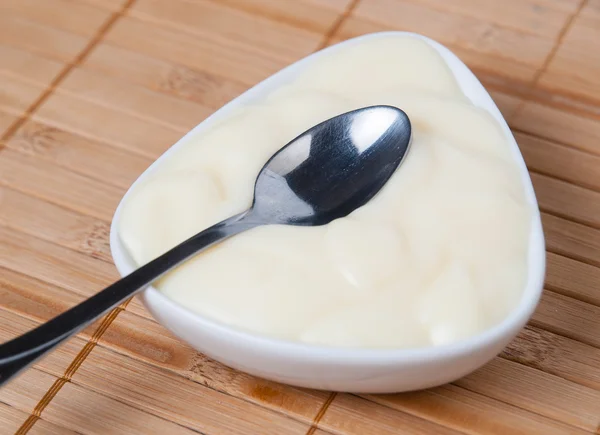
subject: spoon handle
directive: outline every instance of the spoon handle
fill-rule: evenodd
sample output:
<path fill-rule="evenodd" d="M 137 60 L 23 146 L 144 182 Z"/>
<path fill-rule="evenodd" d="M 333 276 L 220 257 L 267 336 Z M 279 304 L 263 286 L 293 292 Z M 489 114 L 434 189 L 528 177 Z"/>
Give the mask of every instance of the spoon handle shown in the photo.
<path fill-rule="evenodd" d="M 188 258 L 212 245 L 238 233 L 260 225 L 256 222 L 247 220 L 248 211 L 223 221 L 197 234 L 81 303 L 38 327 L 10 341 L 0 345 L 0 386 L 49 351 L 121 303 L 142 290 L 149 284 Z"/>

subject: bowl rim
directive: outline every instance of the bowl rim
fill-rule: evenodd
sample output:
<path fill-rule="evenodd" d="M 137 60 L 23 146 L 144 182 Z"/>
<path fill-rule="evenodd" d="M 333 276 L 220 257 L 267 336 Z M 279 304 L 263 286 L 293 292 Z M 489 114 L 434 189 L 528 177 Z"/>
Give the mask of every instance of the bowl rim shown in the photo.
<path fill-rule="evenodd" d="M 504 118 L 487 91 L 467 66 L 445 46 L 425 36 L 411 32 L 387 31 L 368 34 L 347 40 L 311 54 L 279 71 L 251 88 L 219 109 L 187 133 L 155 160 L 132 184 L 122 198 L 113 216 L 110 229 L 110 247 L 115 266 L 122 277 L 130 273 L 137 268 L 120 241 L 117 228 L 123 204 L 134 187 L 155 170 L 163 159 L 199 134 L 230 111 L 241 105 L 258 99 L 272 88 L 277 88 L 294 76 L 310 62 L 340 48 L 372 39 L 393 36 L 407 36 L 425 41 L 440 54 L 454 75 L 461 89 L 473 104 L 488 111 L 500 125 L 510 144 L 512 155 L 518 165 L 527 200 L 532 210 L 527 259 L 527 281 L 519 303 L 506 318 L 496 325 L 475 335 L 450 344 L 415 348 L 357 348 L 316 345 L 286 340 L 258 334 L 231 326 L 192 311 L 167 297 L 151 285 L 144 292 L 144 302 L 151 311 L 169 312 L 169 316 L 175 316 L 199 329 L 216 336 L 221 340 L 251 349 L 255 354 L 286 355 L 298 361 L 312 360 L 348 364 L 385 364 L 423 362 L 467 354 L 501 341 L 513 338 L 529 319 L 536 307 L 542 294 L 545 274 L 545 246 L 540 213 L 533 186 L 520 150 Z"/>

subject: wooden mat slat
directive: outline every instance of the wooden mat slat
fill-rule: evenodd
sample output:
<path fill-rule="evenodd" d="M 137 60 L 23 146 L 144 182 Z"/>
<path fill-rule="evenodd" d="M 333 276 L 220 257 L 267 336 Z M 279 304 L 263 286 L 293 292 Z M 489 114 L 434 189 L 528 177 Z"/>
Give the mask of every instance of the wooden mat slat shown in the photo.
<path fill-rule="evenodd" d="M 322 32 L 309 31 L 283 22 L 275 21 L 238 9 L 229 7 L 222 3 L 208 0 L 201 0 L 193 2 L 180 1 L 168 2 L 161 0 L 138 0 L 129 11 L 129 15 L 157 27 L 174 30 L 180 33 L 189 34 L 213 44 L 235 47 L 241 51 L 277 60 L 291 62 L 314 51 L 322 40 Z"/>
<path fill-rule="evenodd" d="M 124 17 L 114 26 L 109 34 L 105 37 L 104 41 L 116 46 L 151 56 L 155 56 L 160 59 L 221 76 L 234 81 L 240 81 L 248 85 L 258 82 L 277 71 L 288 63 L 284 60 L 277 60 L 265 55 L 254 52 L 250 52 L 234 43 L 206 41 L 192 34 L 178 32 L 174 30 L 156 26 L 150 23 L 129 17 Z"/>
<path fill-rule="evenodd" d="M 348 7 L 351 2 L 350 0 L 332 0 L 328 1 L 300 0 L 292 2 L 283 2 L 276 0 L 211 0 L 215 3 L 223 4 L 251 14 L 267 18 L 272 21 L 285 23 L 291 26 L 317 33 L 321 35 L 327 33 L 334 24 L 338 18 Z"/>
<path fill-rule="evenodd" d="M 408 434 L 426 434 L 457 435 L 462 433 L 446 426 L 439 425 L 428 419 L 423 419 L 408 413 L 381 406 L 369 400 L 347 394 L 337 394 L 318 425 L 335 433 L 355 433 L 360 434 L 373 433 L 389 435 L 397 434 L 399 429 Z"/>
<path fill-rule="evenodd" d="M 600 193 L 589 189 L 577 186 L 549 176 L 540 174 L 530 171 L 531 179 L 533 183 L 540 209 L 544 212 L 568 219 L 595 228 L 600 228 Z"/>
<path fill-rule="evenodd" d="M 215 432 L 216 428 L 225 433 L 305 433 L 308 428 L 307 424 L 279 413 L 224 393 L 172 372 L 128 357 L 99 345 L 79 369 L 73 378 L 73 382 L 151 413 L 200 431 Z M 313 408 L 319 404 L 315 401 L 308 404 Z M 140 370 L 144 373 L 143 379 L 139 379 Z M 294 402 L 290 401 L 286 405 L 294 407 Z M 113 379 L 112 383 L 107 383 L 105 379 Z"/>
<path fill-rule="evenodd" d="M 53 26 L 48 26 L 42 23 L 28 19 L 20 14 L 11 14 L 3 12 L 0 16 L 0 41 L 5 44 L 21 49 L 52 59 L 65 62 L 70 62 L 85 48 L 90 36 L 83 36 L 74 34 Z M 69 9 L 64 9 L 67 14 Z"/>
<path fill-rule="evenodd" d="M 176 130 L 178 134 L 183 135 L 197 124 L 199 119 L 203 119 L 212 113 L 215 109 L 190 101 L 181 99 L 166 93 L 158 93 L 144 87 L 132 85 L 131 83 L 87 70 L 78 68 L 71 73 L 61 86 L 60 91 L 66 93 L 71 97 L 85 100 L 112 110 L 122 112 L 138 118 Z"/>
<path fill-rule="evenodd" d="M 539 137 L 551 140 L 577 148 L 595 155 L 600 155 L 600 116 L 579 113 L 544 104 L 529 101 L 523 106 L 519 115 L 511 119 L 511 127 L 533 134 Z"/>
<path fill-rule="evenodd" d="M 123 8 L 128 0 L 79 0 L 82 2 L 90 4 L 96 7 L 106 9 L 113 12 L 117 12 Z"/>
<path fill-rule="evenodd" d="M 50 424 L 52 429 L 58 429 L 60 434 L 64 431 L 71 431 L 75 433 L 106 433 L 113 430 L 118 433 L 177 434 L 192 434 L 196 432 L 182 427 L 172 422 L 141 411 L 117 401 L 87 390 L 71 383 L 65 383 L 48 405 L 43 409 L 44 419 Z M 56 382 L 57 378 L 34 367 L 6 388 L 12 391 L 5 395 L 8 404 L 21 411 L 28 406 L 23 399 L 31 386 L 43 387 L 51 385 Z M 32 426 L 37 426 L 40 421 L 36 419 Z M 94 414 L 94 418 L 89 417 Z"/>
<path fill-rule="evenodd" d="M 581 12 L 575 19 L 556 55 L 553 59 L 547 71 L 540 82 L 540 87 L 547 89 L 552 92 L 558 91 L 573 96 L 571 97 L 592 101 L 597 104 L 600 100 L 600 82 L 598 78 L 598 68 L 600 64 L 600 53 L 594 48 L 600 36 L 600 3 L 596 0 L 591 0 L 586 3 Z"/>
<path fill-rule="evenodd" d="M 79 433 L 111 433 L 160 435 L 164 434 L 183 435 L 193 435 L 199 433 L 191 429 L 171 421 L 140 410 L 116 400 L 91 391 L 71 382 L 64 385 L 43 412 L 45 418 L 54 423 L 59 424 Z M 90 419 L 91 414 L 95 415 L 94 419 Z"/>
<path fill-rule="evenodd" d="M 68 291 L 82 298 L 89 297 L 118 278 L 118 274 L 110 264 L 102 260 L 91 258 L 87 255 L 54 244 L 20 232 L 16 230 L 0 226 L 0 233 L 2 237 L 3 256 L 1 266 L 22 275 L 13 285 L 26 285 L 23 291 L 33 294 L 43 294 L 49 286 L 54 287 L 57 292 Z M 134 299 L 128 308 L 143 316 L 149 316 L 138 299 Z M 23 277 L 34 279 L 30 281 L 20 282 Z"/>
<path fill-rule="evenodd" d="M 535 326 L 528 325 L 506 349 L 501 353 L 501 357 L 560 377 L 578 384 L 586 386 L 596 390 L 600 389 L 600 373 L 596 368 L 600 360 L 600 349 L 591 345 L 553 333 Z"/>
<path fill-rule="evenodd" d="M 545 290 L 539 305 L 532 318 L 531 324 L 595 347 L 600 348 L 600 315 L 600 307 L 565 296 L 553 292 L 549 290 Z"/>
<path fill-rule="evenodd" d="M 524 133 L 516 133 L 515 136 L 525 160 L 530 170 L 580 186 L 591 190 L 600 191 L 600 156 L 581 151 L 569 146 L 559 144 Z"/>
<path fill-rule="evenodd" d="M 497 358 L 484 367 L 472 374 L 454 383 L 464 388 L 541 415 L 591 432 L 597 428 L 600 409 L 600 390 L 582 386 L 561 378 L 503 358 Z"/>
<path fill-rule="evenodd" d="M 363 396 L 371 401 L 395 409 L 425 418 L 433 420 L 439 424 L 458 430 L 462 433 L 476 435 L 481 433 L 502 435 L 507 433 L 525 435 L 530 434 L 561 435 L 566 433 L 583 435 L 589 433 L 564 424 L 559 424 L 554 420 L 542 416 L 454 385 L 447 385 L 438 389 L 391 396 Z"/>
<path fill-rule="evenodd" d="M 5 143 L 6 147 L 27 155 L 33 156 L 44 160 L 50 165 L 65 169 L 92 179 L 97 180 L 118 188 L 124 189 L 131 185 L 138 175 L 153 162 L 151 158 L 132 153 L 118 147 L 110 146 L 103 142 L 82 136 L 39 121 L 29 120 Z"/>
<path fill-rule="evenodd" d="M 0 335 L 3 342 L 15 334 L 23 333 L 32 328 L 38 325 L 48 317 L 49 312 L 57 311 L 54 306 L 51 309 L 45 308 L 38 304 L 38 307 L 34 307 L 32 302 L 28 302 L 26 308 L 21 306 L 15 307 L 15 304 L 0 308 L 0 312 L 4 321 L 0 329 Z M 35 363 L 33 367 L 51 374 L 57 377 L 61 377 L 71 362 L 86 342 L 78 337 L 74 340 L 70 340 L 68 344 L 59 348 L 56 352 L 46 358 Z M 4 387 L 0 392 L 1 401 L 5 401 Z M 73 298 L 66 298 L 65 304 Z M 37 398 L 29 397 L 37 400 L 41 398 L 41 394 Z M 33 406 L 27 410 L 30 411 L 35 407 Z M 87 331 L 92 330 L 89 327 Z M 24 313 L 26 309 L 28 312 Z M 54 303 L 56 307 L 56 301 Z"/>
<path fill-rule="evenodd" d="M 600 295 L 598 291 L 598 282 L 600 282 L 600 269 L 596 266 L 591 265 L 574 260 L 567 257 L 549 252 L 547 255 L 547 266 L 546 287 L 558 293 L 599 306 L 600 306 Z"/>
<path fill-rule="evenodd" d="M 1 107 L 0 110 L 0 136 L 5 134 L 5 133 L 9 127 L 15 123 L 15 122 L 19 117 L 19 115 L 17 115 L 10 113 L 5 112 Z"/>
<path fill-rule="evenodd" d="M 49 27 L 60 29 L 71 34 L 80 35 L 88 38 L 94 36 L 105 21 L 108 16 L 107 12 L 97 8 L 89 6 L 85 3 L 66 0 L 3 0 L 1 5 L 3 12 L 15 17 Z"/>
<path fill-rule="evenodd" d="M 508 2 L 499 10 L 493 0 L 443 2 L 417 0 L 139 0 L 122 16 L 123 0 L 0 0 L 0 131 L 9 132 L 0 159 L 0 198 L 7 211 L 0 222 L 0 289 L 3 295 L 0 313 L 2 340 L 45 320 L 116 279 L 107 244 L 107 231 L 114 207 L 133 178 L 193 125 L 253 84 L 318 47 L 362 33 L 393 28 L 423 32 L 450 46 L 484 81 L 517 134 L 540 200 L 548 245 L 548 288 L 530 326 L 492 363 L 453 385 L 406 395 L 355 397 L 294 389 L 241 374 L 201 356 L 159 326 L 136 299 L 101 329 L 102 337 L 74 367 L 73 360 L 98 328 L 92 326 L 29 371 L 12 389 L 0 391 L 0 420 L 12 424 L 38 407 L 42 415 L 29 420 L 26 430 L 91 433 L 187 433 L 191 431 L 255 433 L 364 433 L 454 433 L 579 433 L 596 431 L 600 422 L 599 306 L 600 242 L 598 158 L 600 138 L 600 109 L 596 85 L 600 61 L 585 51 L 590 40 L 597 36 L 599 0 L 528 0 Z M 18 120 L 27 111 L 33 112 L 30 119 Z M 39 408 L 43 395 L 50 399 Z"/>
<path fill-rule="evenodd" d="M 600 233 L 595 229 L 585 225 L 573 222 L 567 219 L 554 216 L 546 213 L 542 213 L 542 225 L 543 223 L 546 238 L 547 250 L 597 267 L 600 263 L 600 255 L 598 249 L 600 245 Z"/>
<path fill-rule="evenodd" d="M 249 87 L 241 82 L 175 63 L 103 42 L 99 44 L 83 64 L 83 67 L 89 70 L 102 73 L 109 77 L 113 77 L 160 92 L 176 96 L 182 99 L 198 102 L 205 107 L 216 109 L 243 92 Z"/>
<path fill-rule="evenodd" d="M 22 114 L 38 97 L 44 91 L 44 87 L 34 84 L 22 81 L 14 77 L 6 75 L 2 75 L 0 82 L 0 92 L 2 92 L 2 107 L 6 110 L 15 114 Z"/>
<path fill-rule="evenodd" d="M 118 115 L 110 108 L 85 100 L 77 98 L 72 95 L 64 93 L 57 93 L 34 115 L 34 119 L 65 130 L 96 140 L 102 141 L 140 155 L 155 159 L 171 145 L 182 135 L 181 130 L 158 124 L 142 118 L 133 116 L 122 111 L 117 111 Z"/>
<path fill-rule="evenodd" d="M 37 405 L 39 401 L 43 396 L 52 386 L 58 378 L 41 371 L 35 367 L 16 378 L 15 381 L 3 388 L 0 392 L 1 402 L 27 414 L 29 416 Z"/>
<path fill-rule="evenodd" d="M 90 216 L 109 221 L 122 195 L 122 190 L 118 188 L 98 182 L 82 175 L 56 167 L 50 166 L 43 160 L 5 148 L 3 152 L 3 158 L 0 162 L 0 181 L 4 184 L 17 190 L 46 199 L 58 205 L 75 210 Z"/>
<path fill-rule="evenodd" d="M 3 429 L 8 433 L 15 433 L 27 418 L 28 414 L 15 408 L 3 403 L 0 403 L 0 420 L 3 424 Z M 28 432 L 32 435 L 50 434 L 59 435 L 77 435 L 76 432 L 71 431 L 63 427 L 58 426 L 48 422 L 48 421 L 41 419 L 36 422 L 35 429 Z"/>
<path fill-rule="evenodd" d="M 27 51 L 7 45 L 0 44 L 0 55 L 2 59 L 2 63 L 0 67 L 2 74 L 12 75 L 15 79 L 31 82 L 43 86 L 48 86 L 64 66 L 64 63 L 54 60 L 49 59 Z"/>

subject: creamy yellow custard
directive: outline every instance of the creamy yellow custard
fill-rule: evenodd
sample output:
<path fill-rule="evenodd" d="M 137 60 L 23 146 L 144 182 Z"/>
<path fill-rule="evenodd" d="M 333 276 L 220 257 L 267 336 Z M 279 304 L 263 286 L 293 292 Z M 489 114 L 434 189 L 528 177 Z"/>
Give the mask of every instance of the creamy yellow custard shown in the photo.
<path fill-rule="evenodd" d="M 397 106 L 407 113 L 413 125 L 413 141 L 408 155 L 394 176 L 373 200 L 347 217 L 321 227 L 263 226 L 238 235 L 191 259 L 156 283 L 155 287 L 190 310 L 238 328 L 290 340 L 334 346 L 402 348 L 447 344 L 476 334 L 502 321 L 517 304 L 526 283 L 528 235 L 533 210 L 526 200 L 519 169 L 511 153 L 509 140 L 492 116 L 467 100 L 441 56 L 423 40 L 406 36 L 387 36 L 340 48 L 311 62 L 294 80 L 256 102 L 236 109 L 173 153 L 127 196 L 118 225 L 119 237 L 137 265 L 142 265 L 199 231 L 251 206 L 255 177 L 269 157 L 298 134 L 332 116 L 364 106 L 382 104 Z"/>

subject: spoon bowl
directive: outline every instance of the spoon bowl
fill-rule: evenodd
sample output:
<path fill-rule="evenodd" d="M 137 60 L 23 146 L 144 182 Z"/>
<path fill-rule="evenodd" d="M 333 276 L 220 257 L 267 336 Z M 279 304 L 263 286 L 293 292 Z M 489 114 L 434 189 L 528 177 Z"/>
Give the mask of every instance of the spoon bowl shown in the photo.
<path fill-rule="evenodd" d="M 320 123 L 296 138 L 274 155 L 264 166 L 256 180 L 253 206 L 250 213 L 258 217 L 265 223 L 312 226 L 325 224 L 347 215 L 367 202 L 381 189 L 397 168 L 407 151 L 411 137 L 411 126 L 407 115 L 400 109 L 389 106 L 373 106 L 352 111 Z"/>

